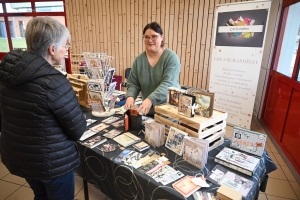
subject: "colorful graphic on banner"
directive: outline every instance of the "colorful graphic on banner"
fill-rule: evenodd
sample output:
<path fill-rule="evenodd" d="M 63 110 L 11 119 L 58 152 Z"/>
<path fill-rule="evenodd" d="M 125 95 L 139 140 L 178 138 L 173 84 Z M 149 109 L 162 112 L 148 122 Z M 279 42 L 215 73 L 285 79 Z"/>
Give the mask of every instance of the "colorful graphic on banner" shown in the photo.
<path fill-rule="evenodd" d="M 260 72 L 266 30 L 268 22 L 269 10 L 271 5 L 271 1 L 258 1 L 256 2 L 246 2 L 222 5 L 216 6 L 215 31 L 214 46 L 212 52 L 212 57 L 209 90 L 215 93 L 214 109 L 222 110 L 228 113 L 228 118 L 227 122 L 231 124 L 249 129 L 251 122 L 257 86 Z"/>
<path fill-rule="evenodd" d="M 268 13 L 268 9 L 260 9 L 256 10 L 238 11 L 232 12 L 228 12 L 218 13 L 217 25 L 216 34 L 215 46 L 228 46 L 237 47 L 235 46 L 244 47 L 257 47 L 261 48 L 263 44 L 267 19 Z"/>

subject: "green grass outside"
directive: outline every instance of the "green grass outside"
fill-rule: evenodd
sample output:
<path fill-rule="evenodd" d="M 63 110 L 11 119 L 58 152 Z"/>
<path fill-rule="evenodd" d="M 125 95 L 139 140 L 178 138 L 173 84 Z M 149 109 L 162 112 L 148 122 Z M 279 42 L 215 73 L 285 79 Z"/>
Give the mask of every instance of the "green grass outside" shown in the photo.
<path fill-rule="evenodd" d="M 25 38 L 17 38 L 19 39 L 14 38 L 12 39 L 13 47 L 14 48 L 27 48 Z M 9 52 L 8 39 L 6 38 L 0 38 L 0 52 Z"/>

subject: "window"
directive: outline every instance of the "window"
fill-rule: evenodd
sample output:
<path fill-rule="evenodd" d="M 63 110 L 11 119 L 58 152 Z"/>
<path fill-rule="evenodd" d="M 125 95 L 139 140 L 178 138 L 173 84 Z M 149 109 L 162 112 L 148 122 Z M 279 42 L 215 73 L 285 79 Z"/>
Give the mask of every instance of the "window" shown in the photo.
<path fill-rule="evenodd" d="M 64 12 L 63 2 L 61 1 L 51 1 L 49 2 L 36 2 L 35 4 L 36 12 Z"/>
<path fill-rule="evenodd" d="M 287 7 L 284 11 L 284 18 L 285 22 L 280 31 L 280 41 L 278 45 L 276 56 L 277 59 L 275 61 L 274 70 L 289 77 L 292 77 L 293 72 L 295 65 L 298 50 L 299 46 L 300 34 L 300 2 Z M 299 81 L 299 76 L 298 79 Z"/>
<path fill-rule="evenodd" d="M 25 2 L 23 3 L 7 3 L 5 4 L 7 12 L 8 13 L 23 13 L 32 12 L 31 3 L 29 2 Z"/>
<path fill-rule="evenodd" d="M 16 49 L 20 49 L 24 50 L 27 48 L 25 39 L 25 35 L 26 27 L 28 22 L 32 17 L 41 16 L 49 16 L 56 19 L 65 25 L 65 20 L 64 1 L 62 0 L 58 1 L 54 0 L 49 1 L 45 0 L 36 1 L 32 0 L 21 0 L 17 3 L 13 3 L 17 1 L 11 1 L 11 3 L 0 3 L 0 59 L 9 51 Z"/>

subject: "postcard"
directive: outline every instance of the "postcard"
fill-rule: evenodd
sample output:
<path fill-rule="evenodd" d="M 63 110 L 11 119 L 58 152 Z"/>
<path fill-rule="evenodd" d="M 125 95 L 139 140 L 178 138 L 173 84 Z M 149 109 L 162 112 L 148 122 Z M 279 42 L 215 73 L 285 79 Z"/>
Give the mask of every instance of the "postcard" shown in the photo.
<path fill-rule="evenodd" d="M 87 140 L 88 141 L 83 142 L 82 144 L 90 148 L 93 148 L 107 141 L 107 139 L 100 136 L 96 136 L 92 138 Z"/>
<path fill-rule="evenodd" d="M 101 93 L 100 92 L 88 91 L 88 93 L 90 97 L 90 99 L 102 99 Z"/>
<path fill-rule="evenodd" d="M 98 133 L 95 132 L 90 130 L 86 130 L 88 131 L 85 131 L 79 140 L 82 141 L 83 141 L 88 138 Z"/>
<path fill-rule="evenodd" d="M 101 124 L 95 126 L 89 129 L 95 132 L 99 132 L 107 128 L 108 127 L 110 126 L 103 123 L 99 123 Z"/>
<path fill-rule="evenodd" d="M 188 135 L 188 134 L 176 128 L 171 126 L 169 130 L 168 136 L 166 141 L 165 146 L 176 153 L 177 154 L 181 156 L 183 151 L 184 139 L 184 137 Z"/>
<path fill-rule="evenodd" d="M 128 149 L 124 149 L 114 160 L 115 162 L 120 163 L 131 151 L 132 153 L 132 151 Z"/>
<path fill-rule="evenodd" d="M 102 87 L 103 81 L 89 81 L 88 80 L 87 85 L 89 91 L 100 92 L 103 90 Z"/>
<path fill-rule="evenodd" d="M 103 104 L 102 99 L 88 99 L 88 103 L 91 107 L 92 111 L 97 112 L 105 112 L 106 110 Z"/>
<path fill-rule="evenodd" d="M 212 170 L 210 174 L 207 175 L 206 179 L 213 183 L 217 185 L 220 185 L 220 182 L 228 171 L 227 169 L 217 164 Z"/>
<path fill-rule="evenodd" d="M 122 133 L 122 131 L 117 129 L 113 129 L 111 130 L 107 133 L 103 134 L 103 136 L 111 139 Z"/>
<path fill-rule="evenodd" d="M 153 168 L 158 164 L 159 164 L 156 160 L 152 160 L 152 161 L 144 165 L 139 168 L 138 169 L 139 172 L 143 174 L 144 174 Z"/>
<path fill-rule="evenodd" d="M 196 191 L 202 187 L 199 186 L 194 184 L 191 180 L 195 176 L 185 176 L 185 177 L 174 183 L 172 185 L 174 188 L 175 189 L 185 197 L 187 198 L 188 197 Z"/>
<path fill-rule="evenodd" d="M 111 81 L 112 82 L 115 71 L 115 68 L 109 68 L 104 77 L 104 82 L 106 85 L 110 85 Z"/>
<path fill-rule="evenodd" d="M 121 120 L 117 121 L 111 124 L 113 126 L 117 128 L 121 126 L 124 126 L 124 120 Z"/>
<path fill-rule="evenodd" d="M 121 118 L 117 117 L 112 116 L 110 117 L 103 120 L 102 119 L 102 123 L 109 124 L 110 124 L 120 119 Z"/>
<path fill-rule="evenodd" d="M 140 158 L 140 157 L 142 154 L 138 152 L 132 151 L 134 153 L 130 153 L 122 160 L 122 164 L 123 163 L 130 166 L 134 165 Z"/>
<path fill-rule="evenodd" d="M 96 122 L 98 120 L 92 119 L 86 119 L 87 125 L 88 126 Z"/>

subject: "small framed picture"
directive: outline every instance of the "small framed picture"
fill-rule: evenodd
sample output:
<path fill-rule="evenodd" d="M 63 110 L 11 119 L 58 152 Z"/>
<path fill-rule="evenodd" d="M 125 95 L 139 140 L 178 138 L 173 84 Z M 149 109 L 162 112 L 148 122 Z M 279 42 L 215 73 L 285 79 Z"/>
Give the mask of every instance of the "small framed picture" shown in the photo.
<path fill-rule="evenodd" d="M 205 90 L 192 89 L 188 89 L 188 94 L 195 96 L 195 101 L 197 108 L 195 108 L 195 114 L 208 118 L 212 116 L 213 112 L 214 97 L 214 93 L 203 91 Z"/>
<path fill-rule="evenodd" d="M 186 94 L 181 94 L 183 95 L 180 95 L 179 99 L 178 110 L 178 114 L 179 114 L 183 115 L 187 117 L 194 117 L 194 112 L 192 112 L 192 106 L 194 105 L 195 101 L 195 96 Z"/>

